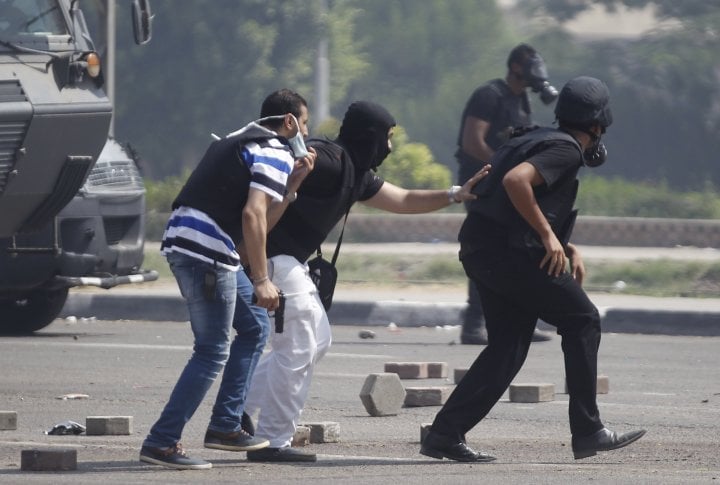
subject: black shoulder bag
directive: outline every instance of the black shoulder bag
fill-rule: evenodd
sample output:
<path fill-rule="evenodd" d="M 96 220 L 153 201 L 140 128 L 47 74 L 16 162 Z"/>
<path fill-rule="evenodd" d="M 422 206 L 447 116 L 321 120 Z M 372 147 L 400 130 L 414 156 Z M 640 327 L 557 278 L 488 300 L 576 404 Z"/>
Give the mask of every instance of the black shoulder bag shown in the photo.
<path fill-rule="evenodd" d="M 345 216 L 342 228 L 331 263 L 322 257 L 321 249 L 318 247 L 316 256 L 307 262 L 310 272 L 310 276 L 318 291 L 319 296 L 325 310 L 329 311 L 331 307 L 335 288 L 337 280 L 337 270 L 335 266 L 339 253 L 340 248 L 349 211 L 349 209 Z"/>

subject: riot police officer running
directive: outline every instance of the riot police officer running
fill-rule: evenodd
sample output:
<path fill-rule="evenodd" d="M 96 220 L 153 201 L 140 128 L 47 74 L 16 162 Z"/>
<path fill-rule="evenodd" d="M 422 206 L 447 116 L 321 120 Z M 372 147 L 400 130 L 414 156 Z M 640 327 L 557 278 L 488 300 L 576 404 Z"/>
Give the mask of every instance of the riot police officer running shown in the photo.
<path fill-rule="evenodd" d="M 607 86 L 597 78 L 579 77 L 568 82 L 562 89 L 555 110 L 559 128 L 539 128 L 510 140 L 491 158 L 492 172 L 472 190 L 479 198 L 472 204 L 459 234 L 461 260 L 466 273 L 478 287 L 485 313 L 489 343 L 473 364 L 436 417 L 420 451 L 427 456 L 474 462 L 493 461 L 494 457 L 471 449 L 465 442 L 465 434 L 484 418 L 507 389 L 526 359 L 535 325 L 539 318 L 556 327 L 562 341 L 569 398 L 569 416 L 574 458 L 579 459 L 628 445 L 644 435 L 644 429 L 620 435 L 605 428 L 601 421 L 596 399 L 597 357 L 601 333 L 599 312 L 581 287 L 585 269 L 578 249 L 568 242 L 576 213 L 573 209 L 578 187 L 577 174 L 582 165 L 598 166 L 607 155 L 600 138 L 612 121 Z M 565 270 L 569 258 L 570 272 Z"/>

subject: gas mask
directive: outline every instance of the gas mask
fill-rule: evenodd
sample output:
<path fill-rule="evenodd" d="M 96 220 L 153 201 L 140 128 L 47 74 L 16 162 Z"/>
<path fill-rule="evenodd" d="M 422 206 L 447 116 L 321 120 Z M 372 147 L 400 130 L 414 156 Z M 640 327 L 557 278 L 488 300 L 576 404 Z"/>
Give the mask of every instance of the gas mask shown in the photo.
<path fill-rule="evenodd" d="M 607 150 L 604 144 L 601 140 L 601 136 L 594 135 L 593 144 L 586 149 L 583 154 L 584 164 L 588 167 L 594 168 L 600 166 L 606 161 L 607 155 Z"/>
<path fill-rule="evenodd" d="M 523 77 L 526 81 L 533 92 L 538 93 L 542 102 L 547 105 L 555 101 L 559 94 L 556 88 L 547 81 L 548 77 L 547 69 L 543 59 L 539 54 L 535 54 L 527 59 L 523 67 Z"/>

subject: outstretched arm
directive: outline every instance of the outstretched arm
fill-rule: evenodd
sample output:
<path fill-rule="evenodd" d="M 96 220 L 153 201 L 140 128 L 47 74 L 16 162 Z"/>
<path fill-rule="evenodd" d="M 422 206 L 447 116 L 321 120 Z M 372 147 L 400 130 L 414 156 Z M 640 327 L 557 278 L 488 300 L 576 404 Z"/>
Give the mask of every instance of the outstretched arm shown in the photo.
<path fill-rule="evenodd" d="M 470 192 L 476 183 L 488 174 L 490 166 L 486 165 L 471 178 L 459 189 L 443 190 L 424 190 L 418 189 L 410 190 L 385 182 L 375 196 L 363 202 L 365 205 L 390 212 L 407 214 L 431 212 L 446 207 L 452 203 L 458 203 L 475 199 L 475 195 Z"/>

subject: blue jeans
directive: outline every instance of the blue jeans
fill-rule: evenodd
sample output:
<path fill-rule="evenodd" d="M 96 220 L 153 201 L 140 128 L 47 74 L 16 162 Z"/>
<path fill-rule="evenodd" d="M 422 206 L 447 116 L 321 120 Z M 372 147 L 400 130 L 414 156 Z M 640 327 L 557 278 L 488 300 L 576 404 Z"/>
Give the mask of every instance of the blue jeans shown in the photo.
<path fill-rule="evenodd" d="M 220 418 L 211 422 L 211 428 L 220 431 L 229 432 L 239 430 L 247 384 L 267 338 L 269 323 L 266 312 L 260 308 L 252 309 L 249 302 L 252 291 L 252 284 L 244 273 L 216 268 L 217 280 L 214 297 L 211 301 L 205 297 L 203 289 L 206 272 L 212 269 L 212 265 L 179 253 L 171 253 L 166 257 L 188 307 L 194 339 L 193 353 L 181 374 L 164 409 L 145 440 L 144 446 L 161 447 L 175 446 L 180 440 L 183 428 L 195 412 L 222 369 L 227 365 L 215 407 Z M 236 328 L 238 334 L 231 344 L 231 327 Z"/>
<path fill-rule="evenodd" d="M 269 335 L 270 323 L 268 314 L 266 309 L 250 304 L 253 293 L 253 285 L 244 271 L 240 271 L 236 273 L 237 279 L 237 299 L 233 322 L 233 326 L 237 333 L 230 350 L 230 357 L 223 374 L 220 387 L 210 420 L 209 429 L 224 432 L 233 432 L 241 429 L 241 421 L 248 390 L 256 367 L 262 354 Z"/>

